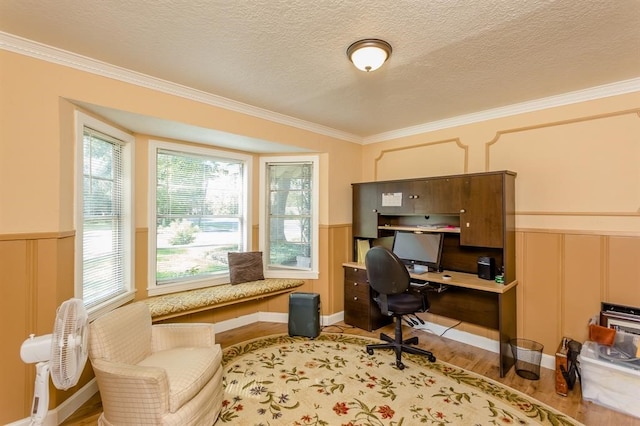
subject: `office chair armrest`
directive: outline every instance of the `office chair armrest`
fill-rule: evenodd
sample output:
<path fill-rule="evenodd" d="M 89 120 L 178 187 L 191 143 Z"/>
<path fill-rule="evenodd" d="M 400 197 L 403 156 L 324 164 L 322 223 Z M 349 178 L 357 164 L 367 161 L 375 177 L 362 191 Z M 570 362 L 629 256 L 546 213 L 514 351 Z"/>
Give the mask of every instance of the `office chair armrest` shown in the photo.
<path fill-rule="evenodd" d="M 382 315 L 386 316 L 390 316 L 393 315 L 389 312 L 388 307 L 388 302 L 387 295 L 385 294 L 381 294 L 379 293 L 374 299 L 378 304 L 380 308 Z"/>

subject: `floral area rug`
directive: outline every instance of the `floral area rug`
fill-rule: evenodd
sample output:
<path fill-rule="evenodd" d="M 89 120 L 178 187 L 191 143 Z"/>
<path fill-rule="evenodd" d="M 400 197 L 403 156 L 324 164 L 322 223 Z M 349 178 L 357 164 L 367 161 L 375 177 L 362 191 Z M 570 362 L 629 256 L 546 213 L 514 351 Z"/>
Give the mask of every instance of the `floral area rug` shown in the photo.
<path fill-rule="evenodd" d="M 323 333 L 315 339 L 277 335 L 253 340 L 226 348 L 223 357 L 225 395 L 218 424 L 227 423 L 234 425 L 395 425 L 581 425 L 577 421 L 526 395 L 476 374 L 442 362 L 430 363 L 426 358 L 410 354 L 403 354 L 404 370 L 396 369 L 395 356 L 391 350 L 377 350 L 371 356 L 366 353 L 365 345 L 378 340 L 343 334 Z"/>

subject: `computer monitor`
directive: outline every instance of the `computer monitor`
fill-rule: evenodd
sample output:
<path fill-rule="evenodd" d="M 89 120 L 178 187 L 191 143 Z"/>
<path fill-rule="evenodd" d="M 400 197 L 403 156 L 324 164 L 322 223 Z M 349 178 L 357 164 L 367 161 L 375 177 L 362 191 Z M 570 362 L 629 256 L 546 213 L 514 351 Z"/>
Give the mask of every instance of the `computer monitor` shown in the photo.
<path fill-rule="evenodd" d="M 442 251 L 444 237 L 443 233 L 401 231 L 396 231 L 394 239 L 392 251 L 410 269 L 415 273 L 424 273 L 430 270 L 434 271 L 439 270 Z"/>

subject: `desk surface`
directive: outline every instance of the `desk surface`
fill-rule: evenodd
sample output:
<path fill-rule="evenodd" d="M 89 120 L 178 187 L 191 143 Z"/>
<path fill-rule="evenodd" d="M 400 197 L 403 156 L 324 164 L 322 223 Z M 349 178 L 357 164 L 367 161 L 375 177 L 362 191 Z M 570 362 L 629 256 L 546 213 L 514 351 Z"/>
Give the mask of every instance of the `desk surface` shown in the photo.
<path fill-rule="evenodd" d="M 496 293 L 505 293 L 517 285 L 517 280 L 503 284 L 499 284 L 492 281 L 482 279 L 474 274 L 465 273 L 446 270 L 442 272 L 429 272 L 421 274 L 410 273 L 410 276 L 415 279 L 420 280 L 460 287 Z M 351 262 L 345 262 L 342 266 L 362 269 L 366 269 L 365 265 L 361 263 Z M 451 279 L 445 280 L 442 276 L 446 274 L 450 275 Z"/>

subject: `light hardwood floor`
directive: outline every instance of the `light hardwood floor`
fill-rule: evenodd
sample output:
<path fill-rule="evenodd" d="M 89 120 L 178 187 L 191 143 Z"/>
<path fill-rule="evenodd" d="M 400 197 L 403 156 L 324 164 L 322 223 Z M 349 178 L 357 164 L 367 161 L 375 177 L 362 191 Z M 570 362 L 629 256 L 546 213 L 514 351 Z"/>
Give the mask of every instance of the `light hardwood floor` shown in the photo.
<path fill-rule="evenodd" d="M 405 339 L 414 335 L 419 336 L 419 346 L 429 349 L 440 360 L 483 375 L 513 388 L 533 397 L 542 402 L 563 412 L 588 426 L 640 426 L 640 420 L 594 404 L 582 401 L 578 384 L 566 398 L 556 394 L 554 372 L 541 367 L 541 380 L 533 381 L 519 377 L 512 368 L 503 379 L 499 377 L 497 354 L 435 335 L 405 327 Z M 279 333 L 287 333 L 287 324 L 261 322 L 217 334 L 216 338 L 223 348 L 246 340 Z M 99 394 L 97 394 L 62 424 L 64 425 L 96 425 L 101 409 Z M 382 331 L 393 336 L 394 326 L 389 325 L 373 332 L 368 332 L 342 323 L 324 327 L 323 332 L 340 332 L 377 338 Z M 389 352 L 390 358 L 394 356 Z"/>

